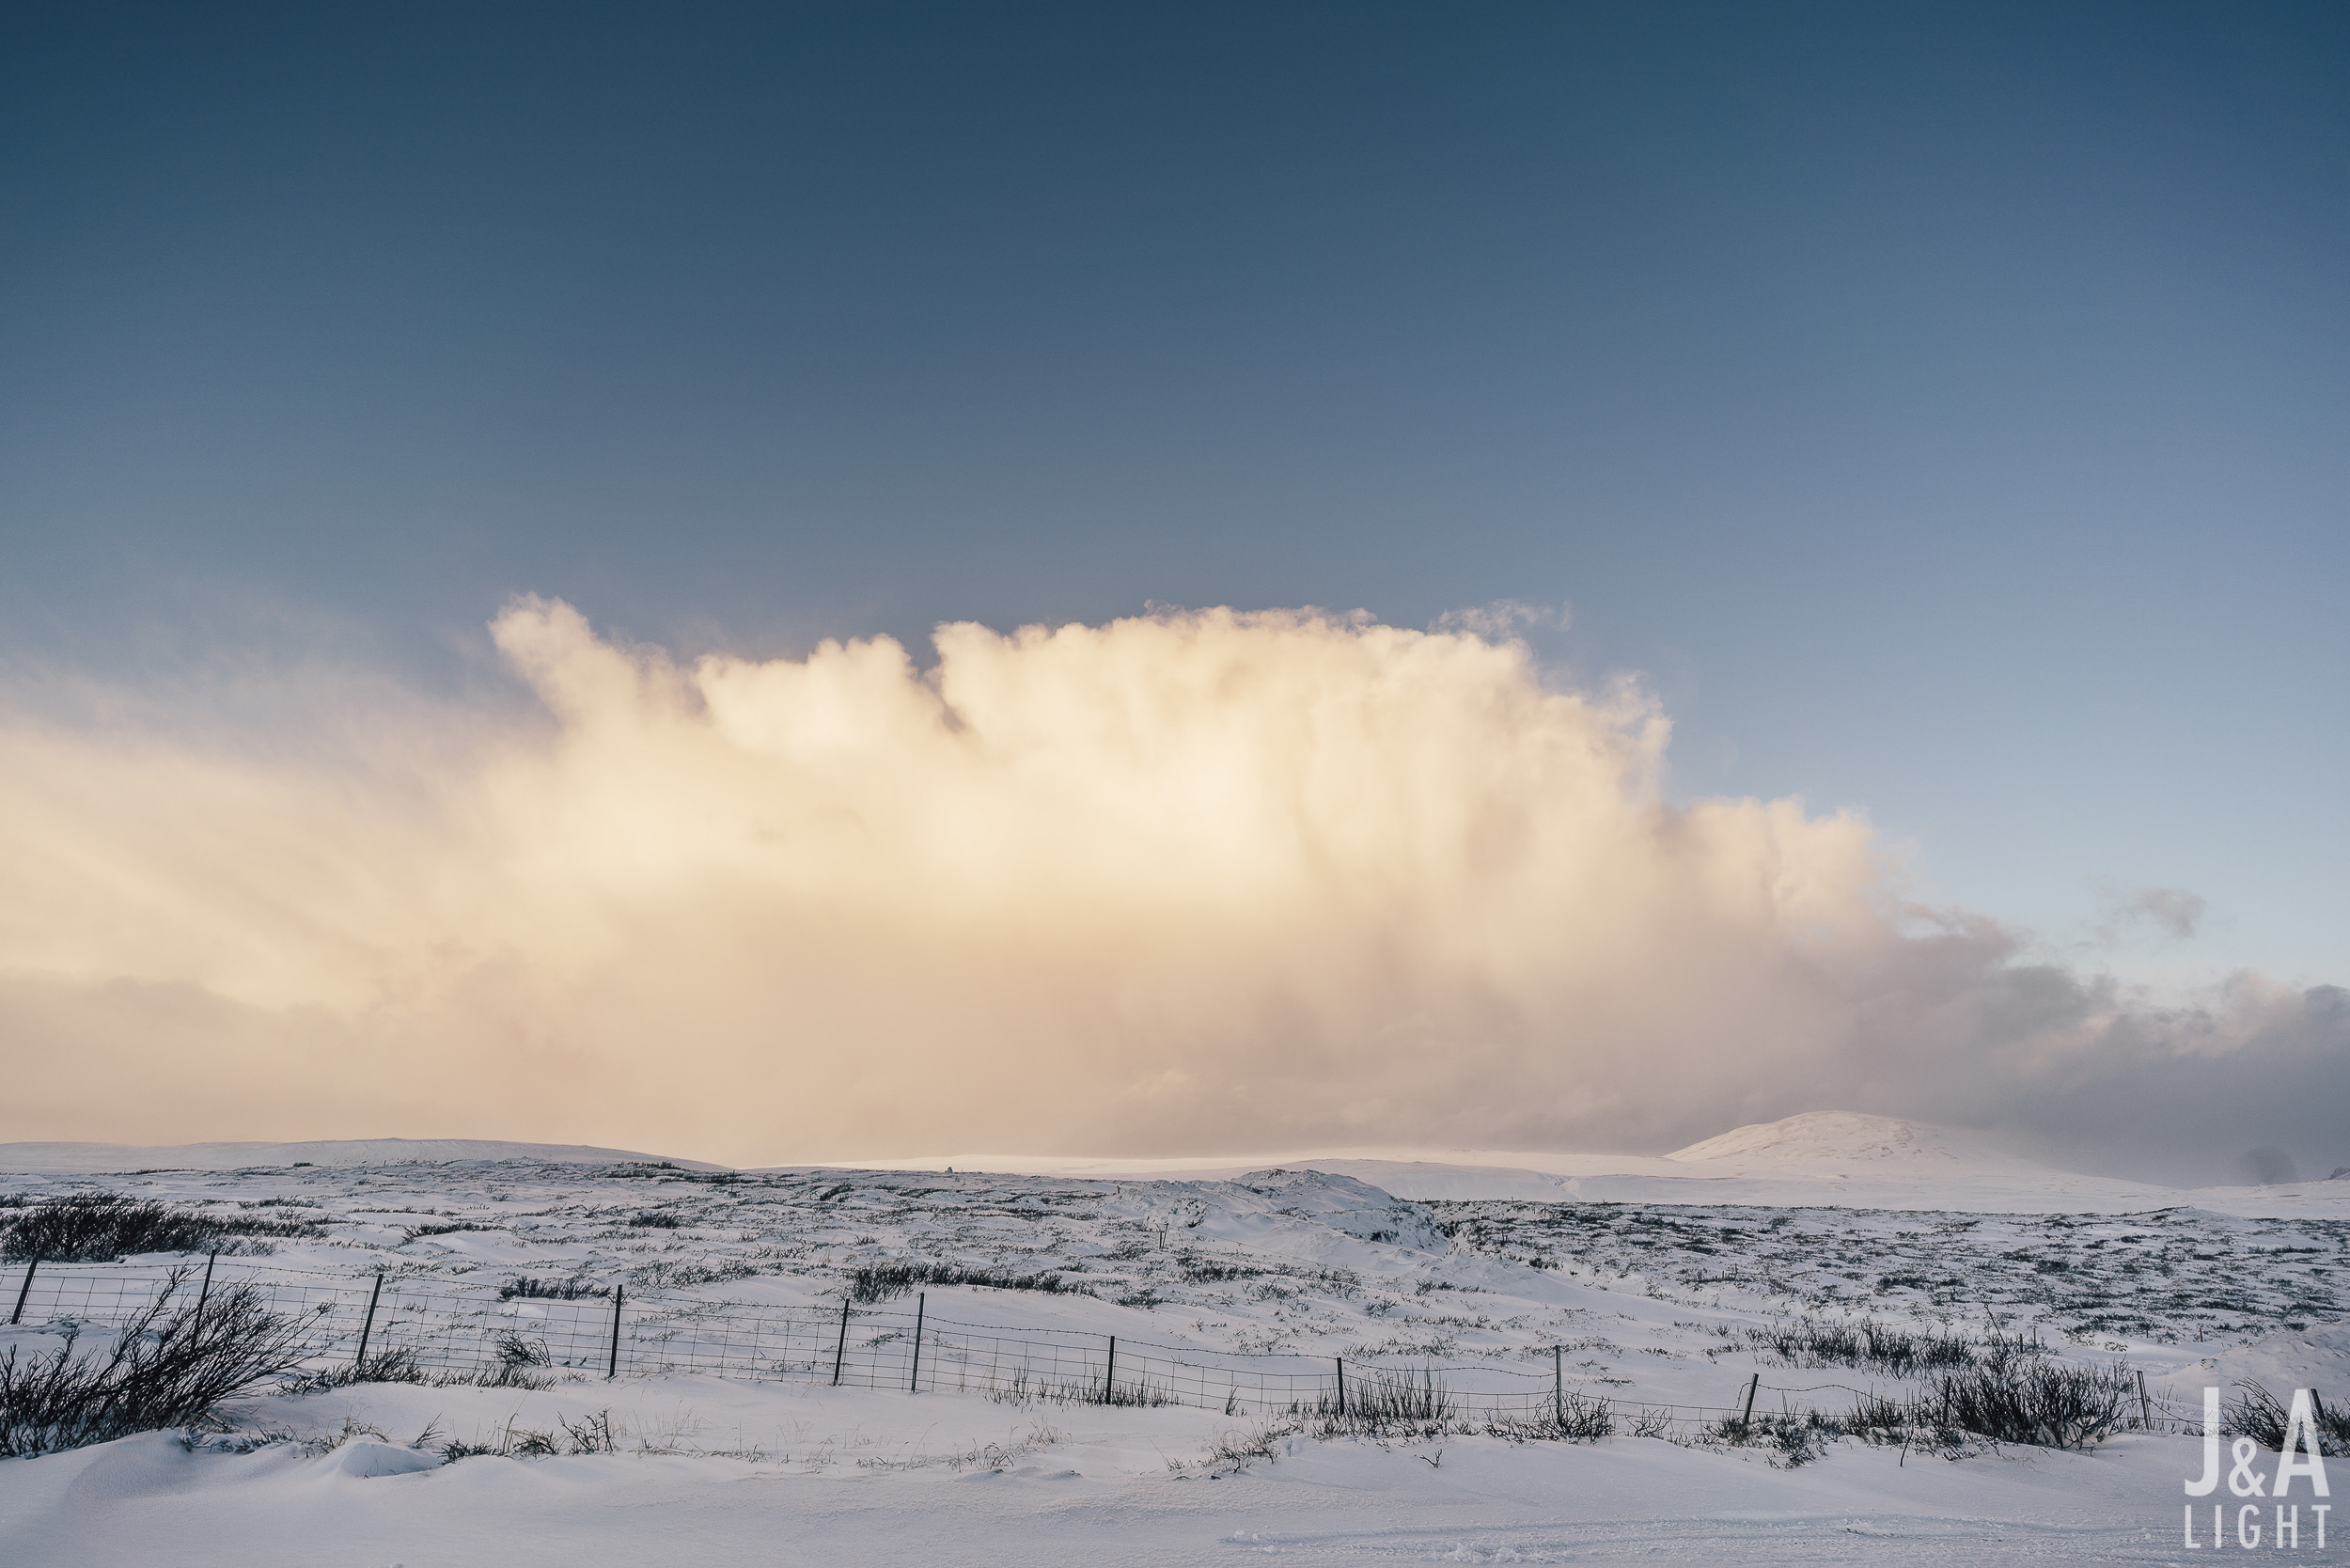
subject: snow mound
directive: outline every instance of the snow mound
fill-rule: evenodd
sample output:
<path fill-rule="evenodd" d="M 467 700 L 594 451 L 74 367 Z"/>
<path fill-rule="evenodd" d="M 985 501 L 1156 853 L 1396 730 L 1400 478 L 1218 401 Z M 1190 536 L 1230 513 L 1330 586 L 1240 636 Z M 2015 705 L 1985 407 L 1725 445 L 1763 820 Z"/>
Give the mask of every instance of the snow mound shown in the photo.
<path fill-rule="evenodd" d="M 1352 1177 L 1313 1170 L 1271 1169 L 1252 1173 L 1230 1184 L 1272 1200 L 1274 1211 L 1314 1221 L 1361 1240 L 1395 1245 L 1422 1252 L 1446 1252 L 1449 1244 L 1426 1208 Z"/>
<path fill-rule="evenodd" d="M 2192 1402 L 2201 1387 L 2217 1385 L 2233 1396 L 2233 1384 L 2247 1380 L 2258 1382 L 2281 1398 L 2289 1398 L 2291 1388 L 2313 1388 L 2327 1401 L 2350 1403 L 2350 1325 L 2333 1324 L 2279 1332 L 2201 1360 L 2183 1370 L 2178 1379 L 2186 1398 Z"/>
<path fill-rule="evenodd" d="M 1886 1174 L 1885 1167 L 1916 1168 L 1922 1174 L 1979 1170 L 1986 1167 L 2030 1168 L 2030 1163 L 1995 1149 L 1978 1135 L 1890 1118 L 1842 1111 L 1814 1111 L 1766 1123 L 1747 1125 L 1673 1152 L 1666 1157 L 1678 1162 L 1731 1161 L 1767 1166 L 1868 1165 Z"/>
<path fill-rule="evenodd" d="M 0 1144 L 0 1170 L 74 1173 L 125 1172 L 145 1169 L 228 1169 L 302 1164 L 324 1167 L 374 1166 L 404 1163 L 524 1160 L 543 1163 L 586 1164 L 661 1161 L 663 1156 L 593 1146 L 542 1144 L 502 1140 L 381 1138 L 290 1142 L 212 1142 L 165 1146 L 145 1146 L 87 1142 L 20 1142 Z M 726 1168 L 697 1161 L 672 1159 L 666 1163 L 697 1170 L 718 1170 Z"/>
<path fill-rule="evenodd" d="M 355 1479 L 368 1479 L 422 1472 L 439 1468 L 443 1461 L 437 1456 L 381 1441 L 354 1440 L 338 1448 L 330 1463 L 334 1473 Z"/>
<path fill-rule="evenodd" d="M 1120 1190 L 1120 1202 L 1148 1223 L 1179 1226 L 1191 1234 L 1327 1262 L 1342 1262 L 1354 1242 L 1369 1242 L 1426 1253 L 1445 1253 L 1450 1246 L 1429 1209 L 1352 1177 L 1310 1169 L 1266 1168 L 1228 1180 L 1197 1182 L 1154 1181 Z"/>

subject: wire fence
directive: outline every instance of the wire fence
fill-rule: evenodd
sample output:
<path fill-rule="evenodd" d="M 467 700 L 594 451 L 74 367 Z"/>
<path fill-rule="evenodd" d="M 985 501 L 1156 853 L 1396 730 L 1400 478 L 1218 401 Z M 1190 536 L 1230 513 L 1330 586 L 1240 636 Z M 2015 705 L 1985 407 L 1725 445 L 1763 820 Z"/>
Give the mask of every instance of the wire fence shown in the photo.
<path fill-rule="evenodd" d="M 1636 1401 L 1603 1392 L 1565 1363 L 1565 1346 L 1533 1344 L 1469 1364 L 1178 1347 L 1072 1329 L 972 1325 L 930 1312 L 925 1295 L 909 1307 L 761 1305 L 655 1291 L 631 1295 L 620 1285 L 565 1298 L 423 1273 L 326 1274 L 220 1256 L 198 1264 L 171 1267 L 34 1262 L 0 1283 L 0 1306 L 18 1333 L 104 1331 L 128 1322 L 167 1287 L 191 1304 L 239 1284 L 254 1286 L 271 1311 L 303 1322 L 306 1369 L 377 1366 L 393 1356 L 419 1372 L 486 1378 L 540 1369 L 549 1375 L 606 1378 L 687 1372 L 732 1378 L 1120 1405 L 1182 1405 L 1246 1417 L 1418 1411 L 1449 1419 L 1559 1424 L 1603 1407 L 1617 1429 L 1664 1436 L 1770 1415 L 1838 1414 L 1887 1389 L 1831 1383 L 1782 1388 L 1750 1376 L 1724 1406 Z M 2201 1411 L 2146 1389 L 2142 1382 L 2126 1429 L 2200 1433 Z"/>

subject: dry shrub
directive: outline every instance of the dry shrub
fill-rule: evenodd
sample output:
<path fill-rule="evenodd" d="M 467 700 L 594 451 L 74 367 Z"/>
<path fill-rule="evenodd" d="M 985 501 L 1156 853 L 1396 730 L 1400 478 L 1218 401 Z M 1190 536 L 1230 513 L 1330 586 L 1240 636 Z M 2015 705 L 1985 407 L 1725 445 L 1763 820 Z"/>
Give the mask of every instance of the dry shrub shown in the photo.
<path fill-rule="evenodd" d="M 15 1347 L 0 1362 L 0 1455 L 22 1456 L 81 1447 L 149 1431 L 212 1425 L 219 1403 L 292 1370 L 306 1353 L 300 1322 L 269 1312 L 258 1290 L 247 1283 L 215 1291 L 200 1309 L 184 1299 L 186 1271 L 174 1271 L 151 1300 L 121 1328 L 106 1355 L 84 1355 L 74 1334 L 52 1353 L 24 1358 Z"/>

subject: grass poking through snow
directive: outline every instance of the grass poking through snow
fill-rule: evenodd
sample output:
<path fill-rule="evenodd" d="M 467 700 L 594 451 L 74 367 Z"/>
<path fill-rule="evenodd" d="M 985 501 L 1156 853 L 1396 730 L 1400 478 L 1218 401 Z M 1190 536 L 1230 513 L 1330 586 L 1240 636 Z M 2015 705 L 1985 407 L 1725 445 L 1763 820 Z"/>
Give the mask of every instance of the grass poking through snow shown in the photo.
<path fill-rule="evenodd" d="M 54 1200 L 20 1210 L 8 1219 L 5 1241 L 0 1241 L 0 1258 L 62 1262 L 104 1262 L 144 1253 L 209 1251 L 219 1247 L 228 1238 L 314 1237 L 324 1233 L 318 1222 L 195 1213 L 117 1194 L 91 1193 Z"/>

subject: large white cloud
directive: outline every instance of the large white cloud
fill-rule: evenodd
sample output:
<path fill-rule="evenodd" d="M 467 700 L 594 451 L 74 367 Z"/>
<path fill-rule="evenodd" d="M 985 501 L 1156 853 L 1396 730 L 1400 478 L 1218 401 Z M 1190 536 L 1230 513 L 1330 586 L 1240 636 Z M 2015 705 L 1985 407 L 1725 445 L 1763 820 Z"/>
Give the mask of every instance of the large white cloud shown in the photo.
<path fill-rule="evenodd" d="M 1665 1147 L 1746 1121 L 1831 1104 L 2001 1126 L 2159 1166 L 2278 1142 L 2323 1159 L 2350 1044 L 2339 992 L 2286 993 L 2248 978 L 2200 1008 L 2162 1012 L 2065 971 L 2017 964 L 2013 938 L 1986 919 L 1914 910 L 1864 821 L 1746 799 L 1668 806 L 1658 787 L 1668 725 L 1637 689 L 1558 690 L 1517 644 L 1308 613 L 1195 612 L 1001 635 L 972 624 L 941 627 L 928 669 L 889 638 L 824 645 L 804 660 L 670 659 L 601 639 L 569 605 L 526 600 L 498 618 L 494 640 L 544 709 L 530 720 L 387 700 L 368 682 L 266 733 L 16 718 L 0 736 L 0 1020 L 11 1085 L 0 1136 L 137 1138 L 462 1133 L 654 1145 L 746 1162 L 942 1149 L 1204 1152 L 1302 1143 Z"/>

